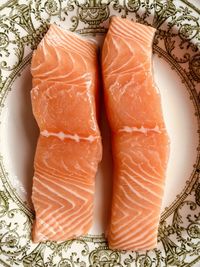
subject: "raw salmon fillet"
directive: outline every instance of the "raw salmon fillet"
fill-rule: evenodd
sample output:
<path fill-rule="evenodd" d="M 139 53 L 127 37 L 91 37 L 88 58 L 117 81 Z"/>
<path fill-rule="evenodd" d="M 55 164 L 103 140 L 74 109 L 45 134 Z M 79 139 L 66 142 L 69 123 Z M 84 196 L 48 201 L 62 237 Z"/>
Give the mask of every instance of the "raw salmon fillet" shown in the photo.
<path fill-rule="evenodd" d="M 154 249 L 157 245 L 157 234 L 164 188 L 165 176 L 167 166 L 169 150 L 169 139 L 164 122 L 161 105 L 161 100 L 159 92 L 154 83 L 152 67 L 152 45 L 155 29 L 147 26 L 124 19 L 113 17 L 110 24 L 109 30 L 105 39 L 102 52 L 102 66 L 104 85 L 104 93 L 107 112 L 109 122 L 112 133 L 112 147 L 114 167 L 113 195 L 111 221 L 107 235 L 110 248 L 136 251 Z"/>
<path fill-rule="evenodd" d="M 33 113 L 38 124 L 40 131 L 34 162 L 34 173 L 32 195 L 32 200 L 34 205 L 36 216 L 35 222 L 33 227 L 32 236 L 34 242 L 38 242 L 47 240 L 56 241 L 60 241 L 74 238 L 86 234 L 92 225 L 93 218 L 94 185 L 98 164 L 101 159 L 102 152 L 101 139 L 96 116 L 96 103 L 98 100 L 98 77 L 96 48 L 95 44 L 80 37 L 55 25 L 51 25 L 49 30 L 37 48 L 33 55 L 31 69 L 33 80 L 33 87 L 31 93 Z"/>

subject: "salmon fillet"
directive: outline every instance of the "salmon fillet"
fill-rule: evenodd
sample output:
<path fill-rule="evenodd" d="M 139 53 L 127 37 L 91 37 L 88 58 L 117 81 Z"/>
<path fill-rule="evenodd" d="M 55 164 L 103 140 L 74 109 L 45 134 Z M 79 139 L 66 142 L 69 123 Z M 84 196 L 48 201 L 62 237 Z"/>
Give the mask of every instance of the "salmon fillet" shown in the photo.
<path fill-rule="evenodd" d="M 95 44 L 80 37 L 55 25 L 51 25 L 49 30 L 37 48 L 33 55 L 31 69 L 33 80 L 33 87 L 31 92 L 32 106 L 34 115 L 40 130 L 40 134 L 37 146 L 34 163 L 34 173 L 32 195 L 32 200 L 34 205 L 36 216 L 32 233 L 33 242 L 38 242 L 47 240 L 56 241 L 60 241 L 74 238 L 86 234 L 91 227 L 93 219 L 94 185 L 98 164 L 102 156 L 102 152 L 101 139 L 96 116 L 96 103 L 98 100 L 98 77 L 96 47 Z"/>
<path fill-rule="evenodd" d="M 164 188 L 165 177 L 168 159 L 169 149 L 169 138 L 166 129 L 162 111 L 160 94 L 154 83 L 152 65 L 152 45 L 155 29 L 141 24 L 117 17 L 112 17 L 109 29 L 103 45 L 102 56 L 102 67 L 104 87 L 104 94 L 108 119 L 112 133 L 112 145 L 114 168 L 113 194 L 111 220 L 107 235 L 110 248 L 136 251 L 154 249 L 157 245 L 157 234 Z"/>

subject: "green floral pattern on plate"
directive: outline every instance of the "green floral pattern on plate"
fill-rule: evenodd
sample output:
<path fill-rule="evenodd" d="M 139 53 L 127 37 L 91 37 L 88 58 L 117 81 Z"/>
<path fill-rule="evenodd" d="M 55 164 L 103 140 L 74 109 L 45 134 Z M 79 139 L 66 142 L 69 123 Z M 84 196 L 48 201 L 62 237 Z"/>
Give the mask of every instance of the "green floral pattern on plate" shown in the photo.
<path fill-rule="evenodd" d="M 194 106 L 196 115 L 200 124 L 199 95 L 197 88 L 200 78 L 200 10 L 187 0 L 170 0 L 166 1 L 156 0 L 86 0 L 82 1 L 76 0 L 43 0 L 27 1 L 9 0 L 0 5 L 0 103 L 2 111 L 6 97 L 11 89 L 11 85 L 19 74 L 30 63 L 31 52 L 37 45 L 48 29 L 50 23 L 55 21 L 59 24 L 63 24 L 67 21 L 71 31 L 75 31 L 84 34 L 106 33 L 106 27 L 110 14 L 114 14 L 124 17 L 128 17 L 140 22 L 157 28 L 153 51 L 166 60 L 177 73 L 187 89 Z M 112 251 L 108 247 L 104 236 L 87 236 L 82 238 L 61 243 L 47 242 L 35 245 L 31 242 L 30 235 L 33 218 L 33 213 L 19 197 L 9 181 L 9 176 L 3 165 L 3 160 L 1 156 L 0 174 L 0 266 L 20 266 L 99 267 L 139 266 L 144 267 L 176 266 L 189 267 L 200 262 L 200 186 L 199 177 L 200 169 L 199 164 L 200 160 L 199 153 L 200 148 L 198 148 L 196 163 L 183 191 L 176 198 L 170 207 L 166 208 L 162 215 L 159 230 L 159 248 L 146 253 L 135 253 Z"/>

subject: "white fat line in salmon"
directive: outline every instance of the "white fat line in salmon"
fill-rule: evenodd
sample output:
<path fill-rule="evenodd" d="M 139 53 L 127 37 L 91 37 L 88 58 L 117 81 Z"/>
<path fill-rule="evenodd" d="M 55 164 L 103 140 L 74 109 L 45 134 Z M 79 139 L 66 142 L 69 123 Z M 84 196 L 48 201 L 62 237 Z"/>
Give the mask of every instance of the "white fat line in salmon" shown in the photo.
<path fill-rule="evenodd" d="M 138 132 L 145 133 L 145 134 L 149 132 L 154 132 L 161 133 L 164 128 L 159 128 L 158 124 L 157 126 L 156 126 L 153 128 L 146 128 L 142 126 L 140 128 L 136 127 L 133 127 L 125 126 L 121 129 L 119 129 L 119 132 L 125 132 L 129 133 L 134 132 Z"/>
<path fill-rule="evenodd" d="M 73 134 L 66 134 L 62 132 L 55 133 L 51 132 L 46 131 L 48 130 L 44 130 L 40 132 L 41 135 L 47 137 L 53 136 L 58 138 L 62 140 L 67 139 L 71 139 L 75 141 L 76 142 L 81 142 L 79 141 L 83 140 L 87 141 L 92 142 L 99 138 L 98 136 L 93 136 L 91 135 L 87 137 L 82 137 L 76 134 L 72 135 Z"/>

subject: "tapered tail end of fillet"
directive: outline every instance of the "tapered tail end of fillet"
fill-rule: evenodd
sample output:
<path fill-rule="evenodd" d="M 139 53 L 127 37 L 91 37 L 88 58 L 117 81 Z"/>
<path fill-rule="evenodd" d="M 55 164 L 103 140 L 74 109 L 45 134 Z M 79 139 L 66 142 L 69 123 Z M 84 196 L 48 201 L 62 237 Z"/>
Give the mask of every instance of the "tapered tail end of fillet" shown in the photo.
<path fill-rule="evenodd" d="M 37 244 L 38 243 L 49 241 L 54 242 L 62 242 L 71 240 L 76 239 L 78 239 L 84 236 L 88 235 L 90 228 L 91 230 L 92 224 L 86 229 L 81 230 L 77 230 L 76 233 L 70 233 L 72 234 L 67 233 L 65 234 L 64 232 L 60 231 L 55 234 L 56 235 L 51 236 L 43 234 L 39 229 L 38 230 L 35 222 L 34 222 L 32 230 L 32 242 Z"/>
<path fill-rule="evenodd" d="M 155 231 L 155 234 L 148 234 L 150 235 L 146 239 L 142 240 L 144 239 L 135 240 L 138 238 L 131 240 L 127 241 L 126 239 L 121 238 L 121 240 L 117 240 L 117 235 L 113 236 L 108 234 L 107 238 L 108 242 L 108 245 L 109 249 L 121 251 L 143 252 L 145 252 L 150 251 L 156 249 L 157 249 L 158 245 L 157 237 L 157 233 Z"/>
<path fill-rule="evenodd" d="M 69 224 L 67 227 L 66 222 L 67 221 L 63 221 L 62 223 L 55 219 L 54 223 L 53 224 L 47 221 L 41 219 L 36 214 L 36 217 L 33 223 L 32 228 L 32 241 L 33 243 L 37 243 L 49 241 L 56 242 L 61 242 L 79 238 L 88 234 L 93 224 L 93 217 L 92 217 L 88 220 L 87 224 L 80 224 L 76 226 L 78 227 L 74 227 L 77 223 L 79 221 Z"/>

